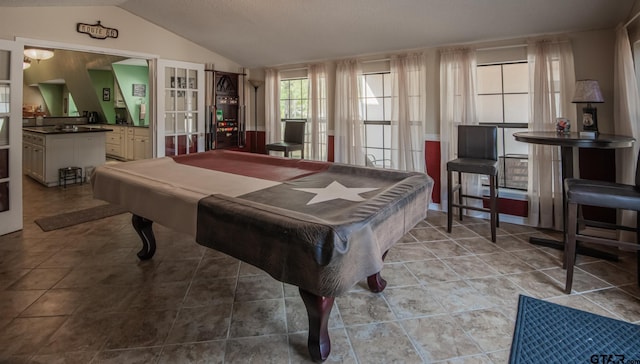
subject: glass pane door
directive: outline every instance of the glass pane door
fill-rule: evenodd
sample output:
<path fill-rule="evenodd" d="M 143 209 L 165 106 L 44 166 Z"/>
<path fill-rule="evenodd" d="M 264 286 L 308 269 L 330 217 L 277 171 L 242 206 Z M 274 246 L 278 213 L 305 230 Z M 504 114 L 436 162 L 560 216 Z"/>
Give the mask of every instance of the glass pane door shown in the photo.
<path fill-rule="evenodd" d="M 160 117 L 158 121 L 157 152 L 158 157 L 188 154 L 204 151 L 205 146 L 204 133 L 204 65 L 176 61 L 158 60 L 158 78 L 159 92 L 158 113 Z"/>
<path fill-rule="evenodd" d="M 5 234 L 22 229 L 22 154 L 21 133 L 22 121 L 21 117 L 22 81 L 22 74 L 21 59 L 22 49 L 14 42 L 0 40 L 0 236 Z"/>

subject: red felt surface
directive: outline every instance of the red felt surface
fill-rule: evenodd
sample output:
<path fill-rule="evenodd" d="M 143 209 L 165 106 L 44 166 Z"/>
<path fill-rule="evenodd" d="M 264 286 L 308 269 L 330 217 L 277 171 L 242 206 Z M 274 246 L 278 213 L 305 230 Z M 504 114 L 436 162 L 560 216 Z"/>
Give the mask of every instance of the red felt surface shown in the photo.
<path fill-rule="evenodd" d="M 298 178 L 323 171 L 327 169 L 331 163 L 315 161 L 282 158 L 258 154 L 240 152 L 236 152 L 225 150 L 213 150 L 205 152 L 185 155 L 181 155 L 172 157 L 177 163 L 229 173 L 275 181 L 286 181 L 291 179 Z"/>

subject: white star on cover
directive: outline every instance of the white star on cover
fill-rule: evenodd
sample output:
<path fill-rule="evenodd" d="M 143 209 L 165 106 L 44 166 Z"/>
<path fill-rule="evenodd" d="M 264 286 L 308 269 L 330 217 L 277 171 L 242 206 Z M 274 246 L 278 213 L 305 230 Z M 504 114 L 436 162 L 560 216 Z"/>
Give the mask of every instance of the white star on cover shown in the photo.
<path fill-rule="evenodd" d="M 350 201 L 358 202 L 366 200 L 359 195 L 359 194 L 379 189 L 377 188 L 348 188 L 336 181 L 335 181 L 324 188 L 293 188 L 296 190 L 317 194 L 306 204 L 309 205 L 336 199 L 342 199 Z"/>

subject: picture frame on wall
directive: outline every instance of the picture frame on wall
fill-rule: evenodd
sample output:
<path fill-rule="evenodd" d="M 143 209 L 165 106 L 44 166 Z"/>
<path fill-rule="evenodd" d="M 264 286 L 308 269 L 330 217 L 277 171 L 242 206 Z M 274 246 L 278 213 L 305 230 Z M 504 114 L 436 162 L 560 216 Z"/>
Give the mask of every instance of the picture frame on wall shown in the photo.
<path fill-rule="evenodd" d="M 132 87 L 132 96 L 143 97 L 147 96 L 146 95 L 146 85 L 144 84 L 133 84 Z"/>
<path fill-rule="evenodd" d="M 111 89 L 109 88 L 103 88 L 103 93 L 102 97 L 103 101 L 110 101 L 111 99 Z"/>

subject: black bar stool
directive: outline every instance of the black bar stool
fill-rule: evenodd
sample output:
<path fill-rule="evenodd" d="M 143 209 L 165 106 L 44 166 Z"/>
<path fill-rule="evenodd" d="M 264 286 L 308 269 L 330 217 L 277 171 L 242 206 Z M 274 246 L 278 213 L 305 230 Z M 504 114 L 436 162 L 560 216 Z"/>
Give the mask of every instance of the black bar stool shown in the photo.
<path fill-rule="evenodd" d="M 497 184 L 498 178 L 497 127 L 480 125 L 458 125 L 458 158 L 447 162 L 447 187 L 448 211 L 447 230 L 450 234 L 452 229 L 453 207 L 459 208 L 459 220 L 463 221 L 463 208 L 490 213 L 491 235 L 491 241 L 496 242 L 496 229 L 499 225 Z M 490 185 L 489 208 L 471 206 L 463 204 L 463 198 L 482 200 L 487 200 L 485 196 L 470 195 L 462 190 L 462 173 L 488 175 Z M 454 193 L 458 191 L 458 202 L 454 204 Z M 457 183 L 453 179 L 453 172 L 457 172 Z"/>
<path fill-rule="evenodd" d="M 629 248 L 637 251 L 638 277 L 638 282 L 640 286 L 640 151 L 636 165 L 635 185 L 630 185 L 611 182 L 590 180 L 574 178 L 568 178 L 564 181 L 568 216 L 567 224 L 568 228 L 566 241 L 565 258 L 567 272 L 566 277 L 565 293 L 571 294 L 577 241 L 601 244 L 622 248 Z M 618 210 L 627 210 L 636 211 L 636 227 L 587 220 L 578 217 L 578 208 L 583 205 L 611 208 Z M 578 230 L 578 224 L 582 224 L 607 229 L 622 230 L 635 232 L 636 238 L 636 243 L 582 234 Z"/>

